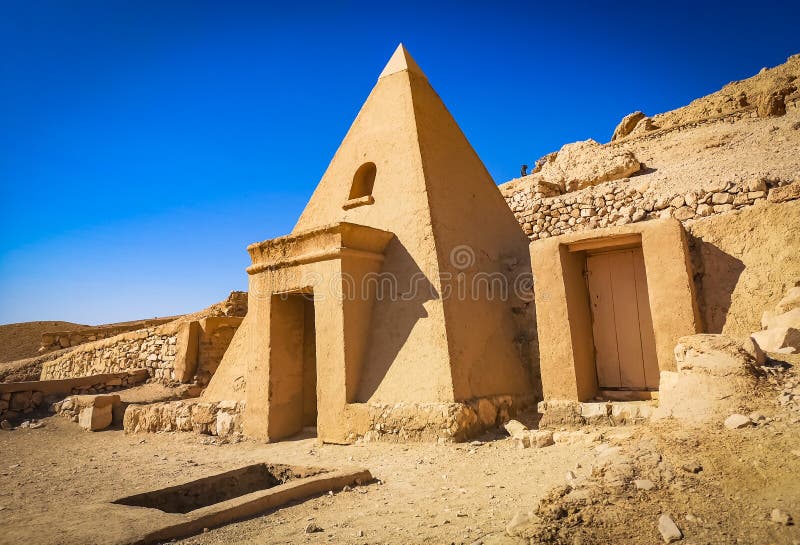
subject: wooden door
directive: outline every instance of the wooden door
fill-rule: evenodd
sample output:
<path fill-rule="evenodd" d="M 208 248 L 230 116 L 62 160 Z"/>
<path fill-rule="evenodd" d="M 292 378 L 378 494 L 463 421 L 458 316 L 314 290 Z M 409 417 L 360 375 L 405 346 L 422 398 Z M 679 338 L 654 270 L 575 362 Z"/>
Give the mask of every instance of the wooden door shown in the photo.
<path fill-rule="evenodd" d="M 657 361 L 642 249 L 633 248 L 587 256 L 587 272 L 598 382 L 600 389 L 653 390 L 658 388 L 659 370 Z"/>

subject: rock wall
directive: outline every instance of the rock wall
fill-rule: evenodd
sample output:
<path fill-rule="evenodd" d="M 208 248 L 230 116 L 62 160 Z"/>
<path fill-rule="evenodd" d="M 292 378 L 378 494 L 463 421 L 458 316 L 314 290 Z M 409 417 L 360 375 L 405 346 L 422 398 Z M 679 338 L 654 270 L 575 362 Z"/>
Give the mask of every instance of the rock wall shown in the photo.
<path fill-rule="evenodd" d="M 55 359 L 43 363 L 41 376 L 42 380 L 76 377 L 105 373 L 111 373 L 140 368 L 146 369 L 151 377 L 164 381 L 195 382 L 205 386 L 216 370 L 242 319 L 237 317 L 208 317 L 197 321 L 189 320 L 175 320 L 159 326 L 125 333 L 109 338 L 84 344 Z"/>
<path fill-rule="evenodd" d="M 126 433 L 135 433 L 175 431 L 192 431 L 196 433 L 225 437 L 242 435 L 242 415 L 246 402 L 240 401 L 201 402 L 192 400 L 158 403 L 143 405 L 129 405 L 126 410 L 124 416 L 123 426 Z"/>
<path fill-rule="evenodd" d="M 169 380 L 174 380 L 175 355 L 177 348 L 177 327 L 172 322 L 163 326 L 126 333 L 107 339 L 83 345 L 61 357 L 43 364 L 41 379 L 45 380 L 84 376 L 105 373 L 113 373 L 138 368 L 146 368 L 151 377 Z"/>
<path fill-rule="evenodd" d="M 645 182 L 638 183 L 635 178 L 605 183 L 562 195 L 554 195 L 552 187 L 539 183 L 532 183 L 532 176 L 512 181 L 500 187 L 503 195 L 526 234 L 531 240 L 535 240 L 583 230 L 600 228 L 612 225 L 621 225 L 655 218 L 674 217 L 683 222 L 726 213 L 769 200 L 779 202 L 800 198 L 800 183 L 765 179 L 731 182 L 676 195 L 660 195 Z"/>
<path fill-rule="evenodd" d="M 76 330 L 48 332 L 42 334 L 40 352 L 48 352 L 65 348 L 78 346 L 85 343 L 113 337 L 122 333 L 139 330 L 144 328 L 153 327 L 175 320 L 175 317 L 168 317 L 117 324 L 83 328 Z"/>
<path fill-rule="evenodd" d="M 65 394 L 82 395 L 102 393 L 128 387 L 143 381 L 147 378 L 148 374 L 142 370 L 135 370 L 127 372 L 86 377 L 62 381 L 39 381 L 4 384 L 0 386 L 0 420 L 9 419 L 14 419 L 32 412 L 44 404 L 51 403 Z"/>
<path fill-rule="evenodd" d="M 402 402 L 393 404 L 377 403 L 352 404 L 345 407 L 345 417 L 351 430 L 347 438 L 348 442 L 362 441 L 413 442 L 462 442 L 487 430 L 501 425 L 520 412 L 535 405 L 533 396 L 511 396 L 505 395 L 480 398 L 464 402 L 448 403 Z"/>

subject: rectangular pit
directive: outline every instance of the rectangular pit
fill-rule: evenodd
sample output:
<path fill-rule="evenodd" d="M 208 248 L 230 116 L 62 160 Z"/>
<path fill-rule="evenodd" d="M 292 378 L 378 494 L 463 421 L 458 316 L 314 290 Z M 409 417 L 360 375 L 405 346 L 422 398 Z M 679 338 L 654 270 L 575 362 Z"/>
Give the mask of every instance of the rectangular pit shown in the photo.
<path fill-rule="evenodd" d="M 251 493 L 272 488 L 292 481 L 326 473 L 331 470 L 317 468 L 301 467 L 276 464 L 260 463 L 174 486 L 121 498 L 112 502 L 117 504 L 156 509 L 168 513 L 187 513 Z"/>

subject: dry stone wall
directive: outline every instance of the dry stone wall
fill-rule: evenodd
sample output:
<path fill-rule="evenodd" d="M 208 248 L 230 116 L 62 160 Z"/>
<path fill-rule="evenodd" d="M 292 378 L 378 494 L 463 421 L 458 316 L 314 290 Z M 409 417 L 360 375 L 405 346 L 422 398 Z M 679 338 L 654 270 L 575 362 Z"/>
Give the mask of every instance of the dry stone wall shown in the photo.
<path fill-rule="evenodd" d="M 151 377 L 167 380 L 173 380 L 177 338 L 177 327 L 165 327 L 172 324 L 164 326 L 127 333 L 108 339 L 79 347 L 60 358 L 44 363 L 41 376 L 42 380 L 58 379 L 106 373 L 115 373 L 131 369 L 146 368 Z"/>
<path fill-rule="evenodd" d="M 240 437 L 242 433 L 242 416 L 246 402 L 236 401 L 202 402 L 186 400 L 182 401 L 156 403 L 145 405 L 129 405 L 125 411 L 123 427 L 126 433 L 186 431 L 222 437 Z"/>
<path fill-rule="evenodd" d="M 88 327 L 77 330 L 48 332 L 42 334 L 40 352 L 48 352 L 65 348 L 78 346 L 82 344 L 112 337 L 126 332 L 139 330 L 144 328 L 157 326 L 175 320 L 175 317 L 168 317 L 149 320 L 143 320 L 121 324 L 93 327 Z"/>
<path fill-rule="evenodd" d="M 44 404 L 50 403 L 66 394 L 79 395 L 87 395 L 103 393 L 129 387 L 145 380 L 149 375 L 143 370 L 134 370 L 126 372 L 74 379 L 62 381 L 39 381 L 5 384 L 0 387 L 0 421 L 6 419 L 12 420 L 31 413 Z"/>
<path fill-rule="evenodd" d="M 674 217 L 683 222 L 715 215 L 750 206 L 764 201 L 779 202 L 800 198 L 800 182 L 760 179 L 749 181 L 728 182 L 717 186 L 674 195 L 660 195 L 650 190 L 647 183 L 637 183 L 634 178 L 605 183 L 562 195 L 553 195 L 552 188 L 529 182 L 524 178 L 501 186 L 501 191 L 527 236 L 532 240 L 541 239 L 573 232 L 631 223 L 657 218 Z"/>

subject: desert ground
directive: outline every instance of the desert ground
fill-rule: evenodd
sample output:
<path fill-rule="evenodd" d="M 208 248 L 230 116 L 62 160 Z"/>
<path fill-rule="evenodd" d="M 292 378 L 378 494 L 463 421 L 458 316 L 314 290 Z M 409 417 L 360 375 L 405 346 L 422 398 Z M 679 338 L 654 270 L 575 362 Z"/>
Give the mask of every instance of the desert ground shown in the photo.
<path fill-rule="evenodd" d="M 797 544 L 800 540 L 799 527 L 771 520 L 775 508 L 796 518 L 800 501 L 800 418 L 796 405 L 778 403 L 778 396 L 800 396 L 800 381 L 793 371 L 776 370 L 761 381 L 758 400 L 747 409 L 761 414 L 755 427 L 731 430 L 719 423 L 693 428 L 670 420 L 639 426 L 594 426 L 557 433 L 555 446 L 520 449 L 502 430 L 464 444 L 418 444 L 364 443 L 347 446 L 318 445 L 312 436 L 268 445 L 250 441 L 234 442 L 188 433 L 126 435 L 120 428 L 91 434 L 63 417 L 42 415 L 43 428 L 20 428 L 0 434 L 0 515 L 4 523 L 0 543 L 104 543 L 113 539 L 114 524 L 101 518 L 83 519 L 81 508 L 89 502 L 120 497 L 263 461 L 329 467 L 358 465 L 370 469 L 376 481 L 350 490 L 339 490 L 184 539 L 186 544 L 305 543 L 518 543 L 647 544 L 659 542 L 658 518 L 666 512 L 680 528 L 686 543 Z M 169 397 L 169 389 L 150 383 L 127 392 L 130 402 Z M 647 479 L 653 489 L 637 489 Z"/>

